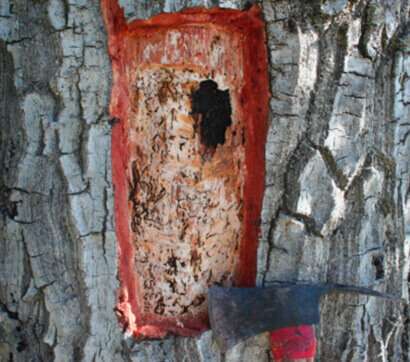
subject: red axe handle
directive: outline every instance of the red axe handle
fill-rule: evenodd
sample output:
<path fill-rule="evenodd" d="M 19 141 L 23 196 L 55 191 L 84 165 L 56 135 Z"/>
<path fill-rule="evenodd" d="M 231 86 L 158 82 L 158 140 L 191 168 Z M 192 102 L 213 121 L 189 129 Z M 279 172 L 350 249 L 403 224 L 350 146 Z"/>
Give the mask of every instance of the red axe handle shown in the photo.
<path fill-rule="evenodd" d="M 316 354 L 316 348 L 317 344 L 314 327 L 310 325 L 303 325 L 296 327 L 289 327 L 276 330 L 270 334 L 272 354 L 275 362 L 295 361 L 302 362 L 313 362 Z"/>

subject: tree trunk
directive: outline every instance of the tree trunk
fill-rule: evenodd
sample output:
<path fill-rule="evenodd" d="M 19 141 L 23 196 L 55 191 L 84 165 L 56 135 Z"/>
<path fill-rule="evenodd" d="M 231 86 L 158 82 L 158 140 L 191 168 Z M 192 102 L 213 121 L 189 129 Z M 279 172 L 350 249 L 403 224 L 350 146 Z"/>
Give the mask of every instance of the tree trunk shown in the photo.
<path fill-rule="evenodd" d="M 124 335 L 115 313 L 117 278 L 117 243 L 114 228 L 111 170 L 111 128 L 108 110 L 111 82 L 111 68 L 99 1 L 73 0 L 2 0 L 0 4 L 0 139 L 0 212 L 0 361 L 268 361 L 272 359 L 267 335 L 256 336 L 222 355 L 208 330 L 198 338 L 169 337 L 162 340 L 137 342 Z M 275 1 L 260 1 L 266 23 L 271 80 L 270 125 L 266 147 L 266 177 L 258 255 L 258 285 L 267 285 L 278 280 L 324 281 L 367 286 L 408 298 L 408 259 L 410 236 L 410 54 L 407 0 L 379 0 Z M 319 344 L 318 361 L 409 361 L 409 328 L 407 307 L 362 296 L 332 296 L 323 301 L 321 325 L 316 328 Z M 147 18 L 162 11 L 171 12 L 189 6 L 214 6 L 244 8 L 245 0 L 121 0 L 128 18 Z"/>

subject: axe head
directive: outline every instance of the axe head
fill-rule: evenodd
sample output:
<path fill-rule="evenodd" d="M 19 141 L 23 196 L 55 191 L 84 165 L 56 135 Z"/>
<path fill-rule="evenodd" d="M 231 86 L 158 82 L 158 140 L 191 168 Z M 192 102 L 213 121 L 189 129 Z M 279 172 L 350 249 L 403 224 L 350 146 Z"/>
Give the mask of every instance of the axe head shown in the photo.
<path fill-rule="evenodd" d="M 366 288 L 336 284 L 306 284 L 283 283 L 267 288 L 225 288 L 214 286 L 209 289 L 209 300 L 208 304 L 210 323 L 215 337 L 222 351 L 226 351 L 241 341 L 258 334 L 287 327 L 318 324 L 320 319 L 320 299 L 323 294 L 331 292 L 345 292 L 368 295 L 396 300 L 401 300 L 396 297 Z"/>
<path fill-rule="evenodd" d="M 235 345 L 240 341 L 260 333 L 287 327 L 318 323 L 320 318 L 319 303 L 322 289 L 311 285 L 300 285 L 283 284 L 265 289 L 259 288 L 231 288 L 211 287 L 209 291 L 209 315 L 211 327 L 221 348 L 224 352 Z"/>

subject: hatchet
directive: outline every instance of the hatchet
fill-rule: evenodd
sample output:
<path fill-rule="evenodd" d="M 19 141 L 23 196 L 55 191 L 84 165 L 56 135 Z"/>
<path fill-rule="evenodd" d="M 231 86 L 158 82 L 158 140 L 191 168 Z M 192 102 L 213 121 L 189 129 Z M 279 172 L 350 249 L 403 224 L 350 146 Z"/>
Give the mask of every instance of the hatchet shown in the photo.
<path fill-rule="evenodd" d="M 318 324 L 320 319 L 320 300 L 323 295 L 331 293 L 353 293 L 384 298 L 390 300 L 401 301 L 399 297 L 383 293 L 366 288 L 339 284 L 316 284 L 284 282 L 276 285 L 264 288 L 227 288 L 212 286 L 208 293 L 209 301 L 208 305 L 210 322 L 212 330 L 221 350 L 225 352 L 241 341 L 267 331 L 272 332 L 280 330 L 286 334 L 292 331 L 299 333 L 305 333 L 314 339 L 313 330 L 305 329 L 310 325 Z M 287 340 L 292 342 L 292 337 Z M 288 327 L 295 327 L 293 330 Z"/>

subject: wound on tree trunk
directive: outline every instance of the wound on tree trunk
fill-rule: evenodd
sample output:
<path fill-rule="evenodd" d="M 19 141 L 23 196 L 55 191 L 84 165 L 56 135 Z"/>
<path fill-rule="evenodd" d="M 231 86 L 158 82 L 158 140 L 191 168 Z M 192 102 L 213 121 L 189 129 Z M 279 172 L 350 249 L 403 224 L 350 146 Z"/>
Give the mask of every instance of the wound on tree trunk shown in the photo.
<path fill-rule="evenodd" d="M 127 25 L 122 11 L 116 1 L 102 0 L 102 6 L 109 36 L 109 47 L 113 70 L 113 82 L 110 113 L 120 121 L 113 126 L 112 141 L 113 180 L 115 187 L 115 207 L 116 231 L 119 242 L 119 275 L 121 284 L 117 309 L 125 328 L 136 337 L 161 337 L 169 332 L 184 335 L 194 335 L 208 328 L 206 291 L 211 284 L 243 286 L 253 286 L 256 275 L 256 255 L 264 181 L 264 157 L 269 93 L 264 28 L 257 6 L 246 11 L 193 8 L 180 13 L 163 14 L 144 21 L 138 20 Z"/>

